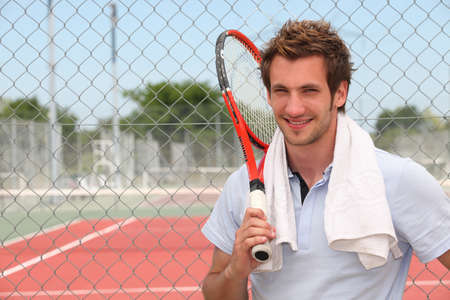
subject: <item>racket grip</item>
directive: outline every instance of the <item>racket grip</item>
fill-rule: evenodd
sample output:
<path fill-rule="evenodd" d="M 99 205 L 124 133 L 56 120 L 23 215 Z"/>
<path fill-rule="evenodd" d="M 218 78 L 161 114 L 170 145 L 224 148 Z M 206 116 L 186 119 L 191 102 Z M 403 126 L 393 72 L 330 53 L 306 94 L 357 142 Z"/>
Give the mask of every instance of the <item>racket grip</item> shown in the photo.
<path fill-rule="evenodd" d="M 272 250 L 269 242 L 265 242 L 267 243 L 255 245 L 252 249 L 252 257 L 259 262 L 264 263 L 268 262 L 271 258 L 272 254 Z"/>
<path fill-rule="evenodd" d="M 270 260 L 272 255 L 272 250 L 269 242 L 265 242 L 267 243 L 255 245 L 252 249 L 252 257 L 259 262 L 264 263 Z M 257 189 L 250 192 L 249 196 L 250 200 L 250 206 L 253 208 L 258 208 L 262 210 L 267 217 L 267 206 L 265 194 L 262 190 Z"/>

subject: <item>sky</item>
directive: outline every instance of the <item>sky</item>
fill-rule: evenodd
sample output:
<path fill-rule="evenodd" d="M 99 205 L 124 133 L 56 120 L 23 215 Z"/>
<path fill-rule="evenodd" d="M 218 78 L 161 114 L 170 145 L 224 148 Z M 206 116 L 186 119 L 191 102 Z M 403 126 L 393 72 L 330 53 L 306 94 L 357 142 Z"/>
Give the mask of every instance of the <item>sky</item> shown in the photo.
<path fill-rule="evenodd" d="M 78 116 L 81 125 L 94 126 L 99 120 L 111 117 L 116 110 L 123 118 L 136 108 L 135 104 L 120 94 L 125 90 L 144 87 L 148 83 L 189 80 L 205 81 L 218 88 L 215 69 L 214 47 L 216 38 L 224 29 L 238 29 L 251 38 L 258 47 L 262 47 L 287 19 L 325 19 L 335 27 L 350 48 L 355 68 L 347 104 L 347 112 L 356 119 L 374 120 L 383 108 L 394 108 L 406 103 L 423 109 L 430 108 L 437 116 L 448 116 L 450 107 L 449 90 L 449 60 L 450 9 L 448 1 L 427 0 L 409 1 L 405 0 L 389 1 L 330 1 L 326 0 L 310 1 L 239 0 L 215 1 L 210 0 L 116 1 L 118 18 L 116 32 L 117 57 L 116 64 L 119 95 L 118 106 L 114 106 L 111 37 L 111 12 L 110 1 L 96 0 L 78 1 L 54 0 L 52 4 L 54 17 L 55 73 L 55 101 Z M 36 96 L 42 105 L 48 106 L 51 99 L 49 88 L 49 56 L 48 1 L 16 0 L 0 0 L 0 97 L 7 99 Z"/>

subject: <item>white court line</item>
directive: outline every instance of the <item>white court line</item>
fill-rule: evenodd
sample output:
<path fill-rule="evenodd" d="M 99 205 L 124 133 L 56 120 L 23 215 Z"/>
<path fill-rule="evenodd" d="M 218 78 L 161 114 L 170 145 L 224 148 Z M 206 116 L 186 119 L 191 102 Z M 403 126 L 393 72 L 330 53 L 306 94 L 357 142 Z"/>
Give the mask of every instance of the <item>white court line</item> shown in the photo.
<path fill-rule="evenodd" d="M 61 290 L 39 291 L 29 291 L 19 292 L 15 291 L 10 293 L 6 292 L 0 292 L 0 297 L 14 297 L 47 296 L 60 296 L 69 295 L 73 296 L 94 295 L 102 295 L 125 294 L 132 294 L 148 292 L 157 293 L 180 292 L 196 292 L 201 290 L 199 286 L 186 286 L 182 287 L 166 287 L 132 288 L 110 289 L 90 289 L 86 290 L 82 289 L 76 290 Z"/>
<path fill-rule="evenodd" d="M 0 274 L 0 279 L 8 276 L 24 269 L 54 256 L 62 253 L 77 246 L 79 246 L 93 239 L 101 236 L 115 230 L 119 229 L 119 227 L 124 226 L 132 222 L 136 221 L 136 218 L 131 218 L 122 222 L 111 225 L 99 231 L 94 232 L 85 236 L 82 238 L 69 243 L 61 247 L 57 248 L 42 255 L 38 256 L 16 266 L 11 268 L 4 271 Z"/>
<path fill-rule="evenodd" d="M 53 226 L 47 227 L 49 228 L 44 228 L 40 231 L 38 233 L 34 232 L 29 233 L 23 236 L 21 236 L 8 240 L 7 241 L 3 243 L 3 247 L 7 247 L 12 245 L 12 244 L 24 241 L 32 238 L 36 238 L 44 234 L 49 234 L 54 231 L 56 231 L 62 228 L 67 226 L 71 226 L 79 223 L 82 221 L 86 221 L 82 219 L 76 219 L 78 220 L 74 220 L 72 223 L 62 224 L 57 224 Z"/>
<path fill-rule="evenodd" d="M 435 280 L 421 280 L 413 281 L 409 280 L 406 282 L 406 286 L 409 287 L 414 285 L 419 286 L 437 286 L 441 284 L 448 286 L 446 287 L 450 286 L 450 280 L 441 280 L 443 281 Z"/>
<path fill-rule="evenodd" d="M 72 197 L 79 196 L 91 197 L 104 196 L 151 196 L 185 195 L 214 194 L 219 194 L 220 190 L 217 188 L 208 187 L 192 188 L 144 188 L 131 187 L 127 188 L 100 188 L 86 189 L 78 187 L 76 188 L 62 188 L 40 189 L 31 189 L 27 188 L 23 189 L 0 189 L 0 196 L 9 197 L 29 197 L 31 196 L 40 198 L 50 196 Z"/>

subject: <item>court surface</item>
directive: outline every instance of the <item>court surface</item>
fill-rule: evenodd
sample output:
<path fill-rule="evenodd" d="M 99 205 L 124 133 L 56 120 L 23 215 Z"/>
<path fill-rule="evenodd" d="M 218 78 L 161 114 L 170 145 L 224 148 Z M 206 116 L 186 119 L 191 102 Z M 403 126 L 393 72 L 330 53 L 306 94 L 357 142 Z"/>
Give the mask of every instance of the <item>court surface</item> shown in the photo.
<path fill-rule="evenodd" d="M 209 267 L 213 248 L 199 231 L 207 217 L 156 217 L 152 218 L 101 219 L 76 220 L 64 225 L 59 225 L 6 242 L 0 250 L 0 268 L 3 272 L 0 278 L 0 299 L 171 299 L 203 299 L 199 286 Z M 410 300 L 427 299 L 440 300 L 449 299 L 450 273 L 437 262 L 430 263 L 427 270 L 417 259 L 413 257 L 403 299 Z"/>

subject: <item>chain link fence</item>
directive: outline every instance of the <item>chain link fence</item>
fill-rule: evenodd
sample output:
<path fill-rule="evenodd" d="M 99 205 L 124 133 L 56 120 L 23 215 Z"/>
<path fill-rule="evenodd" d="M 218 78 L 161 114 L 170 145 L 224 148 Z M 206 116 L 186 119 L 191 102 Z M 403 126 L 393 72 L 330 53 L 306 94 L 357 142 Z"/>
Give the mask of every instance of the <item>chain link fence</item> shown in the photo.
<path fill-rule="evenodd" d="M 201 236 L 200 229 L 210 212 L 227 176 L 242 163 L 239 146 L 219 95 L 215 71 L 214 48 L 216 38 L 225 29 L 239 29 L 261 47 L 287 19 L 324 19 L 331 22 L 349 46 L 356 69 L 348 97 L 347 113 L 371 133 L 377 146 L 403 156 L 409 156 L 426 167 L 449 193 L 450 188 L 449 56 L 450 10 L 448 1 L 259 1 L 177 1 L 48 1 L 0 0 L 0 239 L 0 299 L 33 298 L 201 299 L 199 285 L 209 266 L 212 248 Z M 413 260 L 405 290 L 405 299 L 443 299 L 449 296 L 449 272 L 438 265 L 423 265 Z"/>

